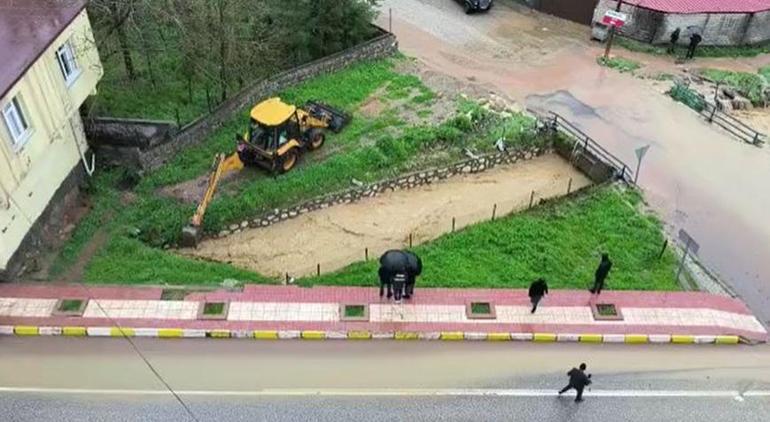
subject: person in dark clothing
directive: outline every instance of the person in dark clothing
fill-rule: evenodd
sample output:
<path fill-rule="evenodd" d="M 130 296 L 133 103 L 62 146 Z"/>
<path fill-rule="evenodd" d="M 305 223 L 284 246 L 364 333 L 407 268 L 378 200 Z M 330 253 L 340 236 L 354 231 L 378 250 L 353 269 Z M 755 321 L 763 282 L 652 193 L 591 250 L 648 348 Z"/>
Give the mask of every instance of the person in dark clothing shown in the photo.
<path fill-rule="evenodd" d="M 575 402 L 579 402 L 583 401 L 582 395 L 585 387 L 591 384 L 591 374 L 586 375 L 585 371 L 587 367 L 585 363 L 581 363 L 579 368 L 573 368 L 566 374 L 570 377 L 568 385 L 557 393 L 560 395 L 571 389 L 576 389 L 577 394 Z"/>
<path fill-rule="evenodd" d="M 671 33 L 670 38 L 670 46 L 668 50 L 669 53 L 674 53 L 676 48 L 676 46 L 679 40 L 681 31 L 680 28 L 677 28 Z"/>
<path fill-rule="evenodd" d="M 530 285 L 528 293 L 532 304 L 532 308 L 531 313 L 535 313 L 537 308 L 538 304 L 544 295 L 548 293 L 548 287 L 546 282 L 543 278 L 539 278 Z"/>
<path fill-rule="evenodd" d="M 407 278 L 405 286 L 405 293 L 403 297 L 406 299 L 410 299 L 413 294 L 416 281 L 416 278 L 421 274 L 422 270 L 422 262 L 420 258 L 414 253 L 410 251 L 404 251 L 405 256 L 406 255 L 408 264 L 407 269 Z"/>
<path fill-rule="evenodd" d="M 690 42 L 686 57 L 688 59 L 692 59 L 694 56 L 695 50 L 702 40 L 702 36 L 701 35 L 697 33 L 693 33 L 690 37 Z"/>
<path fill-rule="evenodd" d="M 602 256 L 601 261 L 596 271 L 595 276 L 595 281 L 593 287 L 589 291 L 598 295 L 604 287 L 605 280 L 612 266 L 612 262 L 609 260 L 608 254 L 604 253 Z"/>

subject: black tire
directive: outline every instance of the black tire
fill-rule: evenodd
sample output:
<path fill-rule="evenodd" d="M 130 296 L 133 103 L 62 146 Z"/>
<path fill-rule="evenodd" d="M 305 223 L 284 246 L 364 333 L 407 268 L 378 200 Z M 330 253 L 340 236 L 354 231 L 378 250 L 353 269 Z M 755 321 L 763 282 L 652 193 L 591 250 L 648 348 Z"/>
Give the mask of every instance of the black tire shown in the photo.
<path fill-rule="evenodd" d="M 307 139 L 307 148 L 312 151 L 320 148 L 324 145 L 325 141 L 325 134 L 322 130 L 316 129 L 312 129 L 308 132 Z"/>
<path fill-rule="evenodd" d="M 466 2 L 464 4 L 464 9 L 466 14 L 468 14 L 468 15 L 473 13 L 473 8 L 470 3 Z"/>
<path fill-rule="evenodd" d="M 281 174 L 286 173 L 292 170 L 296 165 L 299 159 L 297 148 L 293 148 L 289 150 L 283 155 L 279 159 L 278 166 L 278 170 Z"/>

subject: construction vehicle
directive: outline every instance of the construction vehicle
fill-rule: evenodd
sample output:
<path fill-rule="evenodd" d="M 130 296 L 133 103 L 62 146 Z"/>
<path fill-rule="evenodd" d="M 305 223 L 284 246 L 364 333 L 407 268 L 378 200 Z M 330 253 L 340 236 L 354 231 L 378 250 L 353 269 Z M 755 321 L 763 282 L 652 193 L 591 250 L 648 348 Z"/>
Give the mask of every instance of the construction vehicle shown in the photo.
<path fill-rule="evenodd" d="M 215 158 L 204 195 L 189 223 L 182 231 L 182 247 L 196 247 L 201 235 L 204 216 L 220 181 L 227 173 L 240 170 L 247 166 L 259 166 L 269 170 L 272 174 L 285 173 L 293 169 L 304 152 L 318 149 L 325 143 L 326 129 L 338 134 L 349 121 L 349 116 L 327 105 L 312 101 L 299 108 L 282 102 L 280 98 L 274 97 L 261 102 L 251 109 L 248 131 L 243 135 L 236 135 L 236 152 L 228 156 L 219 153 Z"/>

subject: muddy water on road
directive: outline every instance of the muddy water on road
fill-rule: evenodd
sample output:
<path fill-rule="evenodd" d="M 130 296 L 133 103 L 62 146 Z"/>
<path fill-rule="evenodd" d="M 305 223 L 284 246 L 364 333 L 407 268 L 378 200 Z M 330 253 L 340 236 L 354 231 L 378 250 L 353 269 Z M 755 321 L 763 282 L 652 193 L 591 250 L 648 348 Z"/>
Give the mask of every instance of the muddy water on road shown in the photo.
<path fill-rule="evenodd" d="M 562 29 L 552 24 L 538 42 L 532 41 L 533 30 L 550 21 L 499 5 L 493 13 L 468 22 L 457 20 L 454 11 L 436 6 L 432 0 L 413 2 L 391 0 L 387 3 L 403 10 L 395 10 L 393 28 L 405 53 L 418 58 L 432 68 L 498 92 L 535 109 L 549 109 L 562 114 L 631 166 L 636 164 L 634 149 L 649 144 L 651 148 L 644 161 L 639 180 L 651 205 L 659 212 L 672 234 L 684 227 L 699 243 L 701 258 L 731 283 L 763 321 L 770 322 L 770 198 L 770 151 L 743 144 L 699 119 L 695 113 L 665 96 L 658 84 L 597 66 L 595 60 L 602 52 L 598 46 L 587 42 L 587 28 L 582 37 L 569 22 Z M 420 14 L 426 7 L 433 13 L 432 26 L 441 25 L 441 14 L 447 14 L 446 25 L 471 25 L 480 29 L 482 36 L 460 42 L 442 37 L 442 32 L 431 27 L 423 31 Z M 502 49 L 516 52 L 508 55 L 489 54 Z"/>

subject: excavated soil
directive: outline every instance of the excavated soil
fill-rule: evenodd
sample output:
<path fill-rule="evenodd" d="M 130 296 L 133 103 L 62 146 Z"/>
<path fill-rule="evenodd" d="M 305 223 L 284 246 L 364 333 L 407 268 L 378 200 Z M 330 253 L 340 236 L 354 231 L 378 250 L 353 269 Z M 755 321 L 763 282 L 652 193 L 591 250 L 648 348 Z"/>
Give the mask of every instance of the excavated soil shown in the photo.
<path fill-rule="evenodd" d="M 367 247 L 370 257 L 375 257 L 388 249 L 407 245 L 411 234 L 414 245 L 433 239 L 451 231 L 454 217 L 457 229 L 491 218 L 496 203 L 496 216 L 527 208 L 534 190 L 534 201 L 565 195 L 570 181 L 573 190 L 590 185 L 590 181 L 559 156 L 547 155 L 511 166 L 499 167 L 483 173 L 456 177 L 442 182 L 405 191 L 392 192 L 351 204 L 333 207 L 311 213 L 265 228 L 251 229 L 224 238 L 207 240 L 194 250 L 182 250 L 185 255 L 229 263 L 275 277 L 287 274 L 296 277 L 315 273 L 319 263 L 323 273 L 333 271 L 363 259 Z"/>

